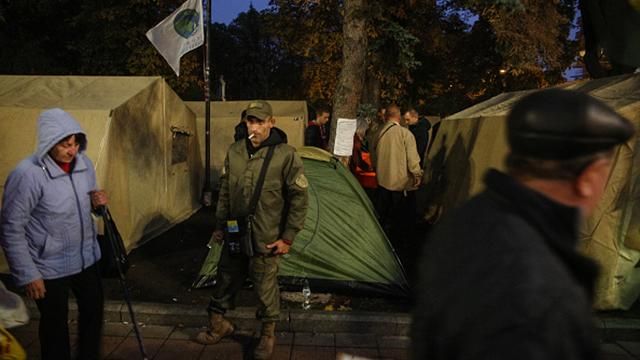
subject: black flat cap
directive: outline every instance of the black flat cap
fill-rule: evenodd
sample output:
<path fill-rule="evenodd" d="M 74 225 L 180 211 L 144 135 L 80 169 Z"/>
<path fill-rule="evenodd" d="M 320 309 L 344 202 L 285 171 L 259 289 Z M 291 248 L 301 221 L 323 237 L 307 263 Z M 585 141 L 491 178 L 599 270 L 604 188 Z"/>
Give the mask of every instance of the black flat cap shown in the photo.
<path fill-rule="evenodd" d="M 507 118 L 507 129 L 508 139 L 512 152 L 519 155 L 535 158 L 554 160 L 568 159 L 588 155 L 607 150 L 627 141 L 634 133 L 634 127 L 628 120 L 621 116 L 604 103 L 584 93 L 568 90 L 550 89 L 537 92 L 524 97 L 516 103 Z"/>

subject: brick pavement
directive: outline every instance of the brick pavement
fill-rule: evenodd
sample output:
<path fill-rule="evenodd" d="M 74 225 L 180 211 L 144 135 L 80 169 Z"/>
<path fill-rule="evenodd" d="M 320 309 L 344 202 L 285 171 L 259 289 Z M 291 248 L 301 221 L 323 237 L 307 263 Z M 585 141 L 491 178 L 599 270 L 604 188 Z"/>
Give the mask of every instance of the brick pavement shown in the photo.
<path fill-rule="evenodd" d="M 403 360 L 408 358 L 407 353 L 410 338 L 403 336 L 385 336 L 369 334 L 337 333 L 279 332 L 274 360 L 373 359 L 390 359 Z M 140 328 L 147 353 L 151 359 L 203 359 L 238 360 L 249 359 L 256 342 L 255 331 L 239 331 L 229 338 L 216 345 L 204 346 L 191 341 L 200 328 L 190 327 L 147 325 Z M 104 327 L 102 345 L 103 359 L 140 359 L 134 332 L 129 324 L 107 322 Z M 636 341 L 623 341 L 604 343 L 602 347 L 606 360 L 640 360 L 640 339 Z M 11 330 L 28 352 L 28 359 L 39 359 L 39 344 L 37 332 L 38 321 L 34 320 L 29 325 Z M 77 339 L 74 322 L 70 326 L 72 347 L 76 345 Z"/>
<path fill-rule="evenodd" d="M 407 359 L 406 351 L 409 341 L 407 337 L 399 336 L 385 336 L 365 334 L 334 333 L 278 332 L 278 340 L 274 360 L 307 359 L 311 360 L 334 359 L 356 359 L 360 358 L 375 359 Z M 204 346 L 191 341 L 201 328 L 147 325 L 140 328 L 147 354 L 152 359 L 250 359 L 253 347 L 257 342 L 256 331 L 239 331 L 229 338 L 216 345 Z M 135 335 L 129 324 L 109 322 L 104 325 L 102 348 L 104 359 L 135 359 L 140 358 Z M 39 344 L 37 332 L 38 321 L 34 320 L 27 326 L 10 330 L 26 349 L 29 359 L 39 359 Z M 76 345 L 75 323 L 70 323 L 70 330 L 72 337 L 72 346 Z"/>

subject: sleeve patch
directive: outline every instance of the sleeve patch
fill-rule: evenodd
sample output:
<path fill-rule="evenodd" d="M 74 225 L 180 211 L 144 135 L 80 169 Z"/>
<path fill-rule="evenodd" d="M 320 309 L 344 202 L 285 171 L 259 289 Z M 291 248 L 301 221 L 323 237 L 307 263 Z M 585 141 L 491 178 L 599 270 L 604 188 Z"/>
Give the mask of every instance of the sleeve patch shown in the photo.
<path fill-rule="evenodd" d="M 300 174 L 297 178 L 296 177 L 295 184 L 301 188 L 305 189 L 309 186 L 308 181 L 304 174 Z"/>

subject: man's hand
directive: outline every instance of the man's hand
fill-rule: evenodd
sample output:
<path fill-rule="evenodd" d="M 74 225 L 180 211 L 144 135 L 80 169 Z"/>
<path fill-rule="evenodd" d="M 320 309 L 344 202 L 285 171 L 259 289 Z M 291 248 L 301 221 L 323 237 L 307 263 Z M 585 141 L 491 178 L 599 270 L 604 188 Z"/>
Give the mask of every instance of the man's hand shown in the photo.
<path fill-rule="evenodd" d="M 220 244 L 223 240 L 224 236 L 224 232 L 221 230 L 215 230 L 213 233 L 212 238 L 216 243 Z"/>
<path fill-rule="evenodd" d="M 103 190 L 95 190 L 90 192 L 90 195 L 93 209 L 97 209 L 98 207 L 107 205 L 108 201 L 106 192 Z"/>
<path fill-rule="evenodd" d="M 414 187 L 419 187 L 421 184 L 422 180 L 422 176 L 415 176 L 414 179 L 414 184 L 413 182 Z"/>
<path fill-rule="evenodd" d="M 29 283 L 25 286 L 25 290 L 27 295 L 30 299 L 36 300 L 44 298 L 45 296 L 46 291 L 43 279 L 38 279 Z"/>
<path fill-rule="evenodd" d="M 281 240 L 278 240 L 270 244 L 267 244 L 266 247 L 267 249 L 271 249 L 273 254 L 276 255 L 286 254 L 289 252 L 290 246 L 285 241 Z"/>

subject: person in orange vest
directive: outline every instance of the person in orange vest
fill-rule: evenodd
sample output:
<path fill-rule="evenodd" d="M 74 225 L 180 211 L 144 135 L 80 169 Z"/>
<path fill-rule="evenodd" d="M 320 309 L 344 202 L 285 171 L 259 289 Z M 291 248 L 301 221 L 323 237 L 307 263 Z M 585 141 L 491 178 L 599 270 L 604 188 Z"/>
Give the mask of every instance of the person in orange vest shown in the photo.
<path fill-rule="evenodd" d="M 368 123 L 364 120 L 358 120 L 356 132 L 354 135 L 354 142 L 353 151 L 350 164 L 350 169 L 369 197 L 374 200 L 375 189 L 377 188 L 376 174 L 372 162 L 365 135 L 368 129 Z"/>

